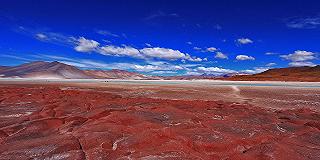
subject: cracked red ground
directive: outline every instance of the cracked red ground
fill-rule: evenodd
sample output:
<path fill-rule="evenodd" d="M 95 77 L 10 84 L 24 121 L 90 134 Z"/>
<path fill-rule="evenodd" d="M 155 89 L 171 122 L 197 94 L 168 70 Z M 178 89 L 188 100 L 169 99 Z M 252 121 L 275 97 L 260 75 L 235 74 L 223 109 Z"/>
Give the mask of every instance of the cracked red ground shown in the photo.
<path fill-rule="evenodd" d="M 246 104 L 209 100 L 184 100 L 156 99 L 143 96 L 133 97 L 121 95 L 122 89 L 113 89 L 112 93 L 107 93 L 108 88 L 92 89 L 68 88 L 55 85 L 0 85 L 0 159 L 96 159 L 209 159 L 320 159 L 320 112 L 309 109 L 282 110 L 268 109 Z"/>

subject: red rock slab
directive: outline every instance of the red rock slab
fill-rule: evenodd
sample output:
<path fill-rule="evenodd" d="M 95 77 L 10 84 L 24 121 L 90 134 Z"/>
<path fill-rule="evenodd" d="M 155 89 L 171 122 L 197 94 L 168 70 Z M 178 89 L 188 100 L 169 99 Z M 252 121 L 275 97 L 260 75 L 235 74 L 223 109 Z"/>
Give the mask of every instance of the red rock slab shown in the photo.
<path fill-rule="evenodd" d="M 127 97 L 118 96 L 124 91 L 113 89 L 112 93 L 107 93 L 107 89 L 73 88 L 50 85 L 32 85 L 24 86 L 0 85 L 0 159 L 146 159 L 253 159 L 320 159 L 320 132 L 319 128 L 320 116 L 319 112 L 307 108 L 296 110 L 272 110 L 246 104 L 218 101 L 154 99 L 143 97 Z"/>

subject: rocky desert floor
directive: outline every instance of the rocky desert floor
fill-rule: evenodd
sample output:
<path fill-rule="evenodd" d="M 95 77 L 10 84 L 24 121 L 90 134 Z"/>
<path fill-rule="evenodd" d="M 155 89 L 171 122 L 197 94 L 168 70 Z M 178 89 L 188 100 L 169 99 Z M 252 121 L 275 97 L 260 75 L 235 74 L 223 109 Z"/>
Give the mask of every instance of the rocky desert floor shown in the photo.
<path fill-rule="evenodd" d="M 89 83 L 63 82 L 2 82 L 0 84 L 0 159 L 117 159 L 121 160 L 134 159 L 150 160 L 157 159 L 228 159 L 232 160 L 237 159 L 320 159 L 320 88 L 265 86 L 246 86 L 228 85 L 212 86 L 205 83 L 193 84 L 181 84 L 177 83 L 165 84 L 145 84 L 109 82 Z"/>

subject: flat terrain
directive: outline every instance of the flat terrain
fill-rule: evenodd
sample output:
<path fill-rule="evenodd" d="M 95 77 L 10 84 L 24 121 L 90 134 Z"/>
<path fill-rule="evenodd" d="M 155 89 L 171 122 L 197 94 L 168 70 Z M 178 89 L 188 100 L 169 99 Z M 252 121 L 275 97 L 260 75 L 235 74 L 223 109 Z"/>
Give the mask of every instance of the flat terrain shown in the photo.
<path fill-rule="evenodd" d="M 117 81 L 103 80 L 95 81 L 71 80 L 67 81 L 53 80 L 0 80 L 0 159 L 145 159 L 320 159 L 320 90 L 319 83 L 242 82 L 182 81 Z"/>

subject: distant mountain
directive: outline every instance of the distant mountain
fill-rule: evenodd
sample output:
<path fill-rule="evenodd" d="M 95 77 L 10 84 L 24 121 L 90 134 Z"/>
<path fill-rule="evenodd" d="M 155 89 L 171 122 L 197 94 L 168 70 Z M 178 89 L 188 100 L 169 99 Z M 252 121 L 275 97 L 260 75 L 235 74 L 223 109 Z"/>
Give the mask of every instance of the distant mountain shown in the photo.
<path fill-rule="evenodd" d="M 0 75 L 3 77 L 26 78 L 44 78 L 65 79 L 77 79 L 90 78 L 85 72 L 73 66 L 68 65 L 58 62 L 49 62 L 37 61 L 35 62 L 28 63 L 13 67 L 4 67 L 2 70 L 0 67 Z"/>
<path fill-rule="evenodd" d="M 150 76 L 138 73 L 115 69 L 111 70 L 81 70 L 76 67 L 62 63 L 58 62 L 50 62 L 36 61 L 33 62 L 11 67 L 7 66 L 0 66 L 0 77 L 25 78 L 63 79 L 139 79 L 154 79 L 177 80 L 185 80 L 206 79 L 227 80 L 250 81 L 316 81 L 320 82 L 320 65 L 313 67 L 297 67 L 281 68 L 271 69 L 264 72 L 258 74 L 248 75 L 240 75 L 228 74 L 219 76 L 206 74 L 200 75 L 169 76 Z"/>
<path fill-rule="evenodd" d="M 163 79 L 168 80 L 193 80 L 208 79 L 214 79 L 218 78 L 216 76 L 208 75 L 183 75 L 181 76 L 174 76 L 162 77 Z"/>
<path fill-rule="evenodd" d="M 190 75 L 174 76 L 162 77 L 163 79 L 170 80 L 199 80 L 203 79 L 214 80 L 222 79 L 238 75 L 243 75 L 246 73 L 229 73 L 227 74 L 217 75 L 213 74 L 209 74 L 195 75 Z"/>
<path fill-rule="evenodd" d="M 113 70 L 85 70 L 84 72 L 91 77 L 94 77 L 98 79 L 158 79 L 158 78 L 151 76 L 149 76 L 141 74 L 134 72 L 124 71 L 126 70 L 111 69 Z"/>
<path fill-rule="evenodd" d="M 4 66 L 0 66 L 0 71 L 6 69 L 10 67 Z"/>
<path fill-rule="evenodd" d="M 81 70 L 73 66 L 58 62 L 50 62 L 37 61 L 28 63 L 17 66 L 10 67 L 6 66 L 0 66 L 0 77 L 24 78 L 37 78 L 42 79 L 40 78 L 49 79 L 159 79 L 159 77 L 153 76 L 149 76 L 133 72 L 121 70 L 113 69 L 115 70 Z"/>
<path fill-rule="evenodd" d="M 248 75 L 241 75 L 233 76 L 226 79 L 229 80 L 250 81 L 308 81 L 319 82 L 320 80 L 320 65 L 312 67 L 305 66 L 303 67 L 296 67 L 282 68 L 270 69 L 264 72 L 258 74 Z"/>

